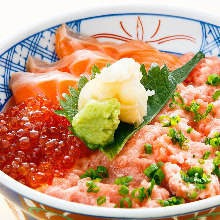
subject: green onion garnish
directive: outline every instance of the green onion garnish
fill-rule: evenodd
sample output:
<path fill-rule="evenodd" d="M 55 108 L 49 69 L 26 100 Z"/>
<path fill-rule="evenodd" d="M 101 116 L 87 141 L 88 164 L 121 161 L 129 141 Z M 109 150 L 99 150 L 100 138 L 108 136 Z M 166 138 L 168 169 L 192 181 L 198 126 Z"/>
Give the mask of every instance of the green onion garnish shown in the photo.
<path fill-rule="evenodd" d="M 173 126 L 178 124 L 181 120 L 178 114 L 177 116 L 173 116 L 171 119 L 169 116 L 160 116 L 159 119 L 163 126 L 164 127 L 168 127 Z M 166 122 L 164 122 L 164 121 L 165 118 L 165 121 L 168 121 Z"/>
<path fill-rule="evenodd" d="M 80 180 L 81 179 L 89 177 L 93 180 L 98 179 L 108 178 L 108 173 L 107 169 L 103 166 L 97 166 L 97 170 L 91 169 L 86 170 L 85 174 L 80 176 Z"/>
<path fill-rule="evenodd" d="M 147 190 L 148 198 L 150 198 L 152 193 L 153 188 L 155 184 L 155 180 L 153 178 L 151 181 L 151 185 Z"/>
<path fill-rule="evenodd" d="M 203 156 L 204 161 L 205 160 L 208 159 L 209 155 L 210 157 L 211 152 L 210 151 L 206 151 Z"/>
<path fill-rule="evenodd" d="M 215 101 L 220 97 L 220 90 L 218 90 L 213 94 L 212 98 L 214 102 Z"/>
<path fill-rule="evenodd" d="M 197 189 L 202 190 L 206 189 L 208 187 L 204 184 L 196 183 L 195 186 Z"/>
<path fill-rule="evenodd" d="M 115 180 L 114 183 L 117 185 L 123 185 L 128 186 L 129 185 L 129 181 L 130 183 L 133 179 L 133 177 L 131 176 L 123 176 L 125 177 L 120 177 Z"/>
<path fill-rule="evenodd" d="M 150 144 L 146 144 L 144 145 L 145 151 L 145 153 L 148 154 L 152 154 L 153 152 L 152 145 Z"/>
<path fill-rule="evenodd" d="M 127 186 L 123 185 L 119 188 L 118 192 L 119 194 L 124 195 L 124 196 L 129 194 L 129 188 L 128 190 Z"/>
<path fill-rule="evenodd" d="M 141 188 L 136 188 L 132 191 L 131 196 L 133 198 L 137 198 L 141 203 L 146 197 L 147 199 L 147 191 L 145 187 L 139 187 Z"/>
<path fill-rule="evenodd" d="M 184 199 L 181 197 L 174 196 L 169 199 L 167 200 L 157 200 L 161 203 L 159 204 L 164 207 L 169 206 L 177 205 L 182 204 L 184 203 Z"/>
<path fill-rule="evenodd" d="M 190 199 L 196 199 L 198 195 L 196 191 L 192 190 L 192 191 L 187 193 L 187 197 Z"/>
<path fill-rule="evenodd" d="M 143 172 L 148 178 L 152 178 L 154 174 L 158 169 L 158 166 L 156 164 L 152 164 L 146 168 Z"/>
<path fill-rule="evenodd" d="M 198 162 L 201 164 L 205 164 L 205 163 L 204 159 L 198 159 Z"/>
<path fill-rule="evenodd" d="M 178 91 L 176 94 L 175 92 L 173 96 L 172 94 L 172 101 L 169 105 L 170 108 L 174 109 L 176 104 L 177 105 L 181 107 L 179 108 L 186 110 L 186 111 L 194 113 L 194 115 L 195 115 L 193 119 L 197 122 L 201 120 L 206 118 L 207 116 L 211 111 L 213 107 L 213 104 L 208 104 L 207 108 L 206 109 L 205 113 L 202 114 L 198 112 L 199 108 L 200 108 L 200 104 L 196 103 L 194 99 L 189 106 L 185 105 L 185 101 L 184 100 Z"/>
<path fill-rule="evenodd" d="M 213 174 L 219 177 L 220 179 L 220 167 L 219 169 L 220 161 L 220 152 L 219 151 L 215 151 L 217 152 L 215 153 L 217 157 L 213 159 L 213 162 L 214 168 L 212 172 L 212 174 Z"/>
<path fill-rule="evenodd" d="M 187 129 L 187 133 L 191 133 L 193 130 L 194 129 L 190 127 Z"/>
<path fill-rule="evenodd" d="M 87 183 L 86 181 L 86 186 L 88 187 L 87 191 L 88 193 L 92 192 L 96 193 L 100 191 L 99 187 L 92 181 L 88 181 Z"/>
<path fill-rule="evenodd" d="M 160 185 L 163 180 L 165 177 L 165 175 L 162 169 L 159 169 L 154 173 L 153 178 L 154 179 L 156 184 L 159 185 Z"/>
<path fill-rule="evenodd" d="M 101 196 L 97 199 L 97 203 L 99 206 L 105 203 L 106 201 L 106 196 Z"/>
<path fill-rule="evenodd" d="M 127 205 L 127 208 L 131 208 L 132 206 L 132 202 L 130 198 L 129 197 L 125 197 L 121 199 L 120 202 L 120 208 L 126 208 Z"/>
<path fill-rule="evenodd" d="M 191 169 L 187 170 L 188 177 L 189 176 L 191 177 L 195 176 L 196 173 L 203 174 L 204 172 L 202 167 L 192 167 Z"/>
<path fill-rule="evenodd" d="M 154 180 L 157 185 L 160 185 L 164 178 L 165 178 L 165 174 L 164 174 L 163 170 L 159 169 L 165 164 L 161 161 L 156 164 L 152 164 L 147 167 L 143 172 L 148 178 L 153 179 L 154 179 Z"/>
<path fill-rule="evenodd" d="M 192 167 L 191 169 L 187 170 L 187 173 L 180 171 L 181 178 L 186 182 L 189 183 L 195 184 L 195 187 L 201 190 L 204 189 L 205 189 L 208 187 L 204 184 L 207 184 L 211 182 L 210 176 L 206 175 L 204 172 L 202 167 Z"/>
<path fill-rule="evenodd" d="M 220 76 L 217 74 L 210 74 L 208 77 L 206 84 L 216 86 L 220 85 Z"/>
<path fill-rule="evenodd" d="M 132 191 L 131 196 L 132 198 L 136 198 L 141 202 L 146 198 L 150 198 L 152 193 L 153 188 L 155 184 L 155 180 L 153 178 L 151 181 L 151 186 L 147 189 L 144 187 L 136 188 Z"/>
<path fill-rule="evenodd" d="M 180 130 L 177 131 L 173 128 L 169 128 L 169 133 L 167 134 L 170 138 L 171 136 L 171 140 L 173 144 L 174 144 L 178 143 L 181 148 L 181 149 L 186 150 L 188 150 L 189 146 L 184 144 L 185 143 L 189 142 L 189 140 L 187 140 L 187 139 Z"/>
<path fill-rule="evenodd" d="M 220 179 L 220 170 L 219 166 L 214 166 L 212 173 L 213 174 L 219 177 Z"/>
<path fill-rule="evenodd" d="M 205 144 L 208 145 L 210 145 L 215 148 L 220 146 L 220 135 L 217 131 L 214 135 L 214 137 L 212 138 L 207 137 L 205 140 Z"/>
<path fill-rule="evenodd" d="M 180 173 L 180 175 L 183 180 L 184 181 L 188 183 L 194 183 L 194 178 L 193 177 L 189 177 L 186 173 L 181 170 Z"/>
<path fill-rule="evenodd" d="M 161 161 L 158 161 L 160 162 L 156 162 L 158 163 L 156 164 L 158 168 L 160 168 L 165 164 Z"/>

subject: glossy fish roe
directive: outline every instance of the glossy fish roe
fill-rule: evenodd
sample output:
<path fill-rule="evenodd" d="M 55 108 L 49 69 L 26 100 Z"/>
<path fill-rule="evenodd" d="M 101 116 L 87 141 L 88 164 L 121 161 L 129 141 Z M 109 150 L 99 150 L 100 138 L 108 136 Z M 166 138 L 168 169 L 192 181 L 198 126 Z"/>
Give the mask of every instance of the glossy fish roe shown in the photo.
<path fill-rule="evenodd" d="M 78 158 L 87 156 L 92 153 L 80 139 L 72 135 L 68 127 L 70 124 L 68 120 L 64 117 L 59 116 L 54 113 L 54 110 L 59 108 L 58 104 L 53 106 L 52 102 L 43 96 L 38 96 L 35 98 L 29 98 L 27 102 L 10 108 L 4 113 L 0 113 L 0 169 L 5 173 L 14 179 L 32 188 L 36 188 L 46 184 L 50 184 L 54 177 L 64 177 L 68 170 L 72 168 Z"/>

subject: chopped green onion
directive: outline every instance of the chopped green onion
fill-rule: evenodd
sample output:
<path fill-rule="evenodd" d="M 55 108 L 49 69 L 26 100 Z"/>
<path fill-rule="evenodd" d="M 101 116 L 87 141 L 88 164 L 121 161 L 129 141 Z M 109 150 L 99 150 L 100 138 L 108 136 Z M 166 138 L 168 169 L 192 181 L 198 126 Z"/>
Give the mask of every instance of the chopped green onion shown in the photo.
<path fill-rule="evenodd" d="M 147 190 L 148 197 L 150 198 L 152 193 L 153 188 L 155 184 L 155 180 L 153 178 L 151 181 L 151 185 Z"/>
<path fill-rule="evenodd" d="M 200 108 L 200 104 L 196 103 L 194 99 L 189 106 L 185 105 L 184 99 L 181 96 L 179 92 L 175 93 L 172 96 L 172 101 L 169 105 L 169 107 L 173 109 L 175 106 L 176 105 L 180 106 L 180 108 L 186 110 L 186 111 L 194 113 L 194 121 L 198 122 L 199 121 L 206 118 L 207 116 L 211 111 L 213 107 L 213 104 L 208 104 L 207 108 L 206 109 L 205 113 L 202 114 L 198 112 L 199 108 Z M 180 100 L 180 102 L 177 101 Z"/>
<path fill-rule="evenodd" d="M 220 165 L 220 153 L 218 150 L 217 152 L 216 150 L 215 155 L 218 157 L 213 159 L 213 164 L 216 166 Z"/>
<path fill-rule="evenodd" d="M 214 158 L 213 160 L 213 164 L 216 166 L 218 166 L 220 163 L 219 164 L 220 160 L 219 158 Z"/>
<path fill-rule="evenodd" d="M 188 177 L 189 176 L 191 177 L 195 176 L 196 173 L 203 174 L 204 172 L 202 167 L 192 167 L 191 169 L 187 170 Z"/>
<path fill-rule="evenodd" d="M 157 200 L 159 201 L 161 206 L 163 207 L 177 205 L 182 204 L 184 203 L 184 199 L 181 197 L 174 196 L 169 199 L 167 200 Z"/>
<path fill-rule="evenodd" d="M 103 166 L 97 166 L 97 171 L 99 175 L 98 179 L 99 178 L 101 177 L 104 178 L 108 178 L 109 177 L 108 172 L 108 170 Z"/>
<path fill-rule="evenodd" d="M 186 194 L 189 199 L 196 199 L 198 195 L 196 191 L 193 190 L 191 191 Z"/>
<path fill-rule="evenodd" d="M 216 86 L 220 85 L 220 76 L 217 74 L 210 74 L 208 77 L 206 84 Z"/>
<path fill-rule="evenodd" d="M 194 129 L 190 127 L 187 129 L 187 133 L 191 133 L 193 130 Z"/>
<path fill-rule="evenodd" d="M 210 151 L 206 151 L 203 156 L 203 159 L 206 160 L 207 160 L 211 153 Z"/>
<path fill-rule="evenodd" d="M 202 190 L 206 189 L 208 187 L 204 184 L 196 183 L 195 186 L 197 189 Z"/>
<path fill-rule="evenodd" d="M 118 208 L 118 206 L 119 205 L 115 204 L 114 208 Z"/>
<path fill-rule="evenodd" d="M 217 133 L 215 133 L 213 138 L 206 137 L 208 138 L 205 139 L 205 143 L 206 145 L 210 145 L 214 148 L 215 148 L 220 146 L 220 135 L 217 131 Z"/>
<path fill-rule="evenodd" d="M 164 127 L 168 127 L 173 126 L 178 124 L 181 120 L 178 114 L 177 116 L 173 116 L 171 119 L 169 116 L 160 116 L 160 117 L 159 119 L 163 126 Z M 164 122 L 164 119 L 167 119 L 168 122 Z"/>
<path fill-rule="evenodd" d="M 178 105 L 182 108 L 184 108 L 185 104 L 185 102 L 183 98 L 182 97 L 179 92 L 177 92 L 173 94 L 172 97 L 172 101 L 169 105 L 170 108 L 173 109 L 175 108 L 175 105 Z M 179 102 L 177 101 L 176 98 L 179 100 L 181 101 Z"/>
<path fill-rule="evenodd" d="M 201 164 L 205 164 L 205 163 L 204 159 L 198 159 L 198 162 Z"/>
<path fill-rule="evenodd" d="M 210 145 L 213 147 L 219 147 L 220 143 L 220 137 L 216 138 L 212 138 L 210 141 Z"/>
<path fill-rule="evenodd" d="M 154 179 L 156 184 L 159 185 L 160 185 L 163 180 L 165 177 L 165 175 L 162 169 L 159 169 L 154 173 L 153 178 Z"/>
<path fill-rule="evenodd" d="M 87 191 L 88 193 L 92 192 L 96 193 L 100 191 L 99 187 L 92 181 L 88 181 L 86 184 L 87 188 L 88 187 Z"/>
<path fill-rule="evenodd" d="M 97 203 L 99 206 L 105 203 L 106 201 L 106 196 L 101 196 L 97 199 Z"/>
<path fill-rule="evenodd" d="M 158 168 L 160 168 L 165 164 L 161 161 L 158 161 L 160 162 L 156 162 L 158 163 L 156 164 Z"/>
<path fill-rule="evenodd" d="M 152 178 L 151 185 L 147 190 L 145 187 L 136 188 L 132 191 L 131 196 L 132 198 L 136 198 L 141 202 L 146 198 L 150 198 L 152 193 L 153 188 L 155 184 L 155 180 L 153 179 Z"/>
<path fill-rule="evenodd" d="M 212 104 L 208 104 L 208 106 L 206 108 L 206 112 L 202 115 L 202 119 L 205 119 L 208 115 L 208 114 L 212 112 L 212 109 L 214 105 Z"/>
<path fill-rule="evenodd" d="M 181 148 L 183 150 L 188 150 L 189 148 L 189 146 L 187 145 L 182 145 Z"/>
<path fill-rule="evenodd" d="M 187 170 L 187 173 L 180 171 L 180 175 L 184 182 L 195 184 L 195 187 L 201 190 L 204 189 L 205 189 L 208 187 L 204 184 L 207 184 L 211 182 L 210 176 L 206 175 L 204 172 L 202 167 L 192 167 L 191 169 Z"/>
<path fill-rule="evenodd" d="M 158 169 L 158 166 L 156 164 L 152 164 L 146 168 L 143 172 L 148 178 L 152 178 L 154 174 Z"/>
<path fill-rule="evenodd" d="M 193 158 L 195 158 L 195 155 L 193 155 Z"/>
<path fill-rule="evenodd" d="M 202 183 L 206 184 L 211 182 L 210 176 L 205 174 L 204 172 L 202 175 L 201 181 L 196 181 L 196 182 L 201 183 L 204 184 Z"/>
<path fill-rule="evenodd" d="M 123 185 L 119 188 L 118 192 L 119 194 L 124 195 L 124 196 L 129 194 L 129 188 L 128 190 L 127 186 Z"/>
<path fill-rule="evenodd" d="M 220 179 L 220 171 L 219 166 L 214 166 L 212 173 L 213 174 L 219 177 Z"/>
<path fill-rule="evenodd" d="M 151 178 L 154 179 L 155 183 L 158 185 L 160 185 L 163 180 L 165 176 L 164 172 L 159 168 L 161 167 L 165 164 L 161 161 L 156 164 L 152 164 L 147 167 L 143 172 L 147 177 L 151 179 Z"/>
<path fill-rule="evenodd" d="M 132 206 L 132 202 L 130 198 L 129 197 L 125 197 L 121 199 L 120 202 L 120 208 L 125 208 L 127 206 L 129 208 L 133 207 Z"/>
<path fill-rule="evenodd" d="M 181 170 L 180 173 L 180 175 L 183 180 L 184 181 L 188 183 L 194 183 L 194 178 L 193 177 L 189 177 L 186 173 Z"/>
<path fill-rule="evenodd" d="M 93 180 L 98 179 L 108 178 L 108 173 L 107 169 L 103 166 L 97 166 L 97 170 L 91 169 L 86 170 L 85 174 L 80 176 L 80 180 L 81 179 L 89 177 Z"/>
<path fill-rule="evenodd" d="M 107 69 L 110 65 L 111 67 L 111 63 L 107 63 L 106 65 Z"/>
<path fill-rule="evenodd" d="M 219 177 L 220 179 L 220 167 L 219 169 L 220 161 L 220 152 L 219 151 L 215 151 L 217 152 L 215 153 L 217 157 L 213 159 L 213 162 L 214 168 L 212 172 L 212 174 L 213 174 Z"/>
<path fill-rule="evenodd" d="M 153 153 L 152 146 L 151 144 L 146 144 L 144 145 L 145 151 L 145 153 L 148 154 L 152 154 Z"/>
<path fill-rule="evenodd" d="M 132 191 L 131 196 L 133 198 L 137 198 L 141 203 L 146 197 L 147 199 L 147 191 L 145 187 L 139 187 L 141 188 L 136 188 Z M 138 191 L 138 195 L 136 195 L 137 193 Z"/>
<path fill-rule="evenodd" d="M 190 141 L 188 140 L 187 139 L 180 130 L 176 131 L 175 129 L 171 128 L 169 128 L 169 133 L 167 134 L 170 138 L 171 136 L 171 140 L 173 144 L 174 144 L 178 143 L 181 148 L 181 149 L 186 150 L 188 150 L 189 146 L 188 145 L 184 145 L 184 143 L 186 143 Z"/>
<path fill-rule="evenodd" d="M 129 181 L 130 183 L 133 179 L 133 177 L 131 176 L 123 176 L 125 177 L 120 177 L 115 180 L 114 183 L 117 185 L 123 185 L 128 186 L 129 185 Z"/>
<path fill-rule="evenodd" d="M 220 96 L 220 90 L 218 90 L 213 94 L 212 98 L 215 102 Z"/>

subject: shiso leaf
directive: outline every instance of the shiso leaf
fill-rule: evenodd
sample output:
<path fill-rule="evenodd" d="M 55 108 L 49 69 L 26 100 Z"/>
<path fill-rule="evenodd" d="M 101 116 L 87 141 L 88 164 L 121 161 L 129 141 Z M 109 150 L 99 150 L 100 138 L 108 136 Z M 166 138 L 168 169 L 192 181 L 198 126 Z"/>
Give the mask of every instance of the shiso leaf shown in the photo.
<path fill-rule="evenodd" d="M 77 85 L 79 93 L 81 91 L 84 86 L 85 86 L 88 81 L 88 79 L 84 76 L 82 76 L 79 81 Z"/>
<path fill-rule="evenodd" d="M 100 149 L 111 161 L 121 150 L 130 137 L 134 134 L 140 129 L 147 124 L 151 122 L 151 121 L 161 110 L 170 99 L 173 93 L 175 92 L 177 84 L 185 80 L 186 78 L 202 58 L 204 58 L 204 54 L 202 52 L 198 52 L 191 60 L 181 67 L 177 69 L 172 72 L 171 73 L 166 65 L 161 69 L 157 64 L 154 63 L 153 62 L 147 76 L 145 68 L 142 64 L 141 69 L 143 76 L 141 82 L 146 90 L 155 90 L 155 95 L 149 97 L 147 107 L 147 116 L 144 117 L 144 122 L 137 127 L 133 125 L 122 122 L 119 125 L 116 131 L 115 130 L 114 140 L 112 143 Z"/>
<path fill-rule="evenodd" d="M 96 74 L 100 74 L 101 72 L 97 65 L 93 65 L 91 71 L 92 73 L 91 80 L 95 78 Z"/>
<path fill-rule="evenodd" d="M 73 87 L 69 87 L 69 89 L 70 95 L 65 93 L 63 94 L 64 100 L 60 98 L 58 98 L 60 105 L 61 106 L 63 110 L 55 110 L 54 112 L 58 115 L 66 117 L 70 122 L 71 124 L 73 119 L 78 112 L 78 103 L 79 95 L 81 90 L 85 85 L 88 81 L 88 79 L 84 76 L 82 76 L 77 84 L 78 90 L 74 89 Z"/>

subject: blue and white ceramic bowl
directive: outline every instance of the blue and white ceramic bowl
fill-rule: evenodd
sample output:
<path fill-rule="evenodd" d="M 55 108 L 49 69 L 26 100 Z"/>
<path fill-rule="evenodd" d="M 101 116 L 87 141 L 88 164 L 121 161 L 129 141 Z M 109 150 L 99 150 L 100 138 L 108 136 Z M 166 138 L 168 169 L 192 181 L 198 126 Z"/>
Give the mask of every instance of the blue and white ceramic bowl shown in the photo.
<path fill-rule="evenodd" d="M 11 96 L 8 84 L 11 73 L 17 71 L 25 71 L 25 66 L 28 56 L 32 56 L 37 57 L 47 62 L 53 62 L 58 59 L 55 53 L 55 32 L 58 26 L 65 23 L 72 29 L 78 32 L 93 36 L 101 40 L 110 40 L 119 42 L 119 43 L 133 39 L 149 42 L 153 46 L 160 50 L 179 55 L 191 51 L 195 53 L 201 50 L 207 56 L 220 56 L 220 19 L 200 12 L 187 10 L 182 8 L 147 5 L 138 5 L 119 5 L 74 11 L 57 16 L 35 24 L 8 38 L 0 44 L 0 108 L 1 110 Z M 90 220 L 101 219 L 185 219 L 191 220 L 196 219 L 220 219 L 220 195 L 203 200 L 177 206 L 163 208 L 129 209 L 116 209 L 90 206 L 81 204 L 73 203 L 48 196 L 27 187 L 19 183 L 0 171 L 0 191 L 4 196 L 13 210 L 20 219 L 34 219 L 38 218 L 55 220 L 60 219 L 72 219 L 79 220 L 86 219 Z"/>

